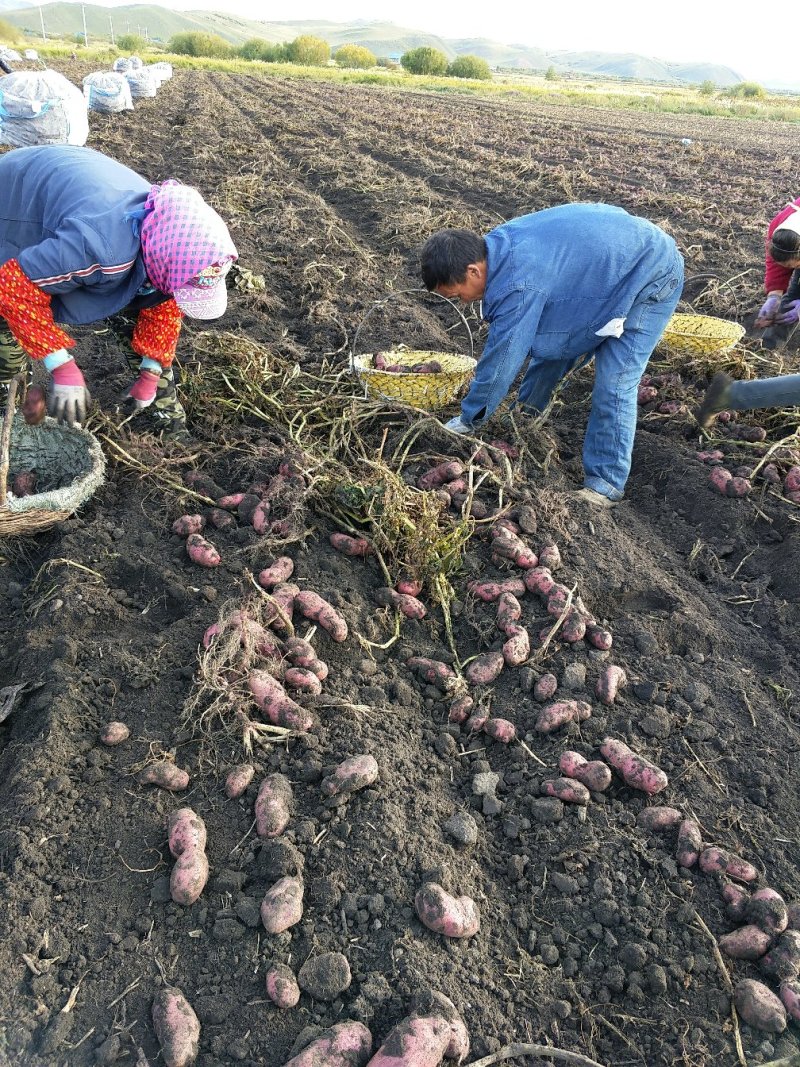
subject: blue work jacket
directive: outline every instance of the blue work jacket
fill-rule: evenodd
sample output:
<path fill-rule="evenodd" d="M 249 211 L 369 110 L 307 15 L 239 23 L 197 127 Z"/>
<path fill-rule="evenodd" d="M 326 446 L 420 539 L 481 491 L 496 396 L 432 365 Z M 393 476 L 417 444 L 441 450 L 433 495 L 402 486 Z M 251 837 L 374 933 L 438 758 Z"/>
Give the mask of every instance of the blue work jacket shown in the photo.
<path fill-rule="evenodd" d="M 15 258 L 28 278 L 51 296 L 54 320 L 70 325 L 96 322 L 127 308 L 133 310 L 167 300 L 168 296 L 152 289 L 147 280 L 137 228 L 127 214 L 141 211 L 152 185 L 131 169 L 98 152 L 84 147 L 54 145 L 14 149 L 0 157 L 0 265 Z"/>
<path fill-rule="evenodd" d="M 574 359 L 597 348 L 608 337 L 597 335 L 616 320 L 626 319 L 636 301 L 658 297 L 660 287 L 680 257 L 673 239 L 658 227 L 617 207 L 603 204 L 570 204 L 522 216 L 500 226 L 486 234 L 487 280 L 483 300 L 483 316 L 490 324 L 489 336 L 461 411 L 465 422 L 485 421 L 498 407 L 528 357 L 543 359 Z"/>

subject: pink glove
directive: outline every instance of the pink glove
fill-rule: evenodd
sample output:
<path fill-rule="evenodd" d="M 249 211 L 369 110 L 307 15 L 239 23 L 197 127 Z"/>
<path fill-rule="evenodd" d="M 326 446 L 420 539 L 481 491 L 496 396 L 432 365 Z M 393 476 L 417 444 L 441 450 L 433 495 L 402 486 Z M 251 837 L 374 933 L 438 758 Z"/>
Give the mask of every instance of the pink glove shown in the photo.
<path fill-rule="evenodd" d="M 797 324 L 800 319 L 800 300 L 795 300 L 790 302 L 784 312 L 776 317 L 775 322 L 784 325 L 790 325 Z"/>
<path fill-rule="evenodd" d="M 761 308 L 756 319 L 755 325 L 759 328 L 765 327 L 772 324 L 778 311 L 779 311 L 782 294 L 773 293 L 768 295 L 767 299 Z"/>
<path fill-rule="evenodd" d="M 52 385 L 48 397 L 48 413 L 60 423 L 72 426 L 77 422 L 84 423 L 88 406 L 91 398 L 81 371 L 72 358 L 52 370 Z"/>
<path fill-rule="evenodd" d="M 140 370 L 138 377 L 126 393 L 124 398 L 127 409 L 137 412 L 147 408 L 155 399 L 161 375 L 148 370 Z"/>

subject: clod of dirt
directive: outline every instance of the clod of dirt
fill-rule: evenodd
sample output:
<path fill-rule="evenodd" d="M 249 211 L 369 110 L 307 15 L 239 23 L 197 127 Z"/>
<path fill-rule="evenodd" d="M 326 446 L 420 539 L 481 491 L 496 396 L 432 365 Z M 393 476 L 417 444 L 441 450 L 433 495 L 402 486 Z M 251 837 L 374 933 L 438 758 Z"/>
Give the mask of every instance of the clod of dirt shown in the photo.
<path fill-rule="evenodd" d="M 308 959 L 299 970 L 297 981 L 301 988 L 316 1000 L 333 1001 L 351 985 L 351 973 L 348 959 L 340 952 L 330 952 Z"/>

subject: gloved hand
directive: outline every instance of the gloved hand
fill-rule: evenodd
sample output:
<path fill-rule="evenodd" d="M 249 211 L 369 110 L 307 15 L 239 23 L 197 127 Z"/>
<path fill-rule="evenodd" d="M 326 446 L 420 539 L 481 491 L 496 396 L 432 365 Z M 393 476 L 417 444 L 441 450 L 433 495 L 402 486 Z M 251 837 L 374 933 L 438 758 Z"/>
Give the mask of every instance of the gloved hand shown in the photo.
<path fill-rule="evenodd" d="M 770 293 L 765 302 L 761 308 L 755 321 L 756 328 L 764 328 L 772 324 L 779 310 L 782 297 L 781 293 Z"/>
<path fill-rule="evenodd" d="M 800 320 L 800 300 L 794 300 L 789 303 L 779 315 L 775 318 L 775 322 L 782 325 L 792 325 L 797 324 Z"/>
<path fill-rule="evenodd" d="M 72 426 L 77 422 L 84 423 L 91 397 L 82 374 L 74 360 L 69 358 L 51 370 L 52 384 L 48 392 L 48 414 L 56 418 L 59 423 Z"/>
<path fill-rule="evenodd" d="M 453 433 L 461 435 L 473 433 L 473 428 L 462 421 L 461 416 L 459 415 L 442 424 L 445 429 Z"/>
<path fill-rule="evenodd" d="M 160 378 L 160 374 L 141 368 L 138 377 L 124 395 L 123 402 L 126 409 L 132 413 L 138 412 L 148 407 L 155 399 Z"/>

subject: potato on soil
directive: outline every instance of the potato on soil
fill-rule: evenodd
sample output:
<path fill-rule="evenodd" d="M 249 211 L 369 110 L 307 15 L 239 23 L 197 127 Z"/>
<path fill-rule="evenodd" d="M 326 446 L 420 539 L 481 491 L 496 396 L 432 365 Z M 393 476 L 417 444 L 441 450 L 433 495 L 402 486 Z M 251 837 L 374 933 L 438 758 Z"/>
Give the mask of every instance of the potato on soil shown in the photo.
<path fill-rule="evenodd" d="M 546 705 L 539 713 L 535 726 L 536 731 L 540 733 L 550 733 L 572 721 L 584 721 L 591 716 L 591 706 L 582 701 L 572 700 L 565 700 Z"/>
<path fill-rule="evenodd" d="M 397 592 L 416 597 L 421 593 L 423 587 L 422 582 L 416 579 L 407 576 L 398 580 L 395 586 Z"/>
<path fill-rule="evenodd" d="M 186 542 L 187 553 L 192 562 L 203 567 L 212 568 L 219 565 L 221 561 L 220 555 L 215 547 L 198 533 L 190 533 Z"/>
<path fill-rule="evenodd" d="M 451 704 L 449 710 L 449 721 L 461 724 L 466 721 L 474 704 L 473 698 L 469 696 L 465 696 L 455 699 Z"/>
<path fill-rule="evenodd" d="M 37 474 L 35 470 L 19 471 L 14 477 L 9 487 L 11 494 L 18 499 L 36 494 L 37 486 Z"/>
<path fill-rule="evenodd" d="M 676 858 L 679 866 L 689 869 L 698 862 L 703 846 L 702 833 L 700 825 L 696 820 L 688 819 L 682 822 L 679 829 L 676 853 Z"/>
<path fill-rule="evenodd" d="M 493 551 L 502 558 L 507 559 L 523 569 L 530 569 L 538 566 L 538 558 L 531 548 L 524 543 L 518 535 L 501 525 L 495 525 L 492 531 L 493 540 L 492 547 Z"/>
<path fill-rule="evenodd" d="M 206 524 L 206 520 L 202 515 L 196 514 L 185 514 L 174 521 L 171 528 L 173 533 L 183 537 L 187 537 L 191 534 L 199 534 L 204 528 Z"/>
<path fill-rule="evenodd" d="M 600 751 L 606 760 L 623 779 L 628 786 L 638 789 L 650 795 L 656 794 L 668 786 L 668 778 L 664 771 L 647 759 L 631 750 L 624 742 L 606 737 L 600 745 Z"/>
<path fill-rule="evenodd" d="M 581 754 L 574 751 L 569 750 L 562 753 L 559 759 L 559 768 L 566 777 L 575 779 L 592 791 L 599 792 L 605 791 L 611 783 L 612 777 L 609 767 L 601 761 L 587 761 Z"/>
<path fill-rule="evenodd" d="M 300 989 L 296 977 L 289 967 L 281 963 L 272 963 L 267 970 L 265 982 L 267 995 L 280 1009 L 288 1009 L 296 1006 L 300 998 Z"/>
<path fill-rule="evenodd" d="M 503 591 L 497 600 L 497 611 L 496 624 L 498 629 L 502 632 L 507 633 L 509 627 L 517 624 L 522 616 L 522 607 L 515 595 L 507 591 Z"/>
<path fill-rule="evenodd" d="M 426 616 L 427 610 L 424 603 L 411 595 L 400 593 L 393 589 L 383 586 L 375 591 L 375 599 L 378 604 L 385 607 L 392 607 L 398 611 L 407 618 L 421 620 Z"/>
<path fill-rule="evenodd" d="M 249 492 L 243 495 L 237 507 L 237 514 L 239 519 L 246 524 L 250 524 L 256 509 L 262 502 L 259 495 Z"/>
<path fill-rule="evenodd" d="M 478 710 L 473 713 L 466 721 L 464 725 L 465 730 L 469 733 L 475 733 L 483 730 L 489 720 L 488 712 L 482 710 Z"/>
<path fill-rule="evenodd" d="M 644 386 L 639 386 L 637 393 L 637 403 L 640 405 L 645 405 L 653 401 L 658 395 L 658 391 L 655 387 L 648 385 Z"/>
<path fill-rule="evenodd" d="M 440 464 L 430 469 L 418 478 L 417 487 L 422 490 L 431 490 L 462 476 L 464 472 L 463 464 L 459 461 L 449 461 Z"/>
<path fill-rule="evenodd" d="M 756 891 L 749 899 L 745 913 L 748 922 L 753 923 L 770 934 L 779 934 L 786 930 L 789 924 L 789 919 L 787 905 L 781 895 L 771 888 L 765 888 Z"/>
<path fill-rule="evenodd" d="M 294 666 L 309 668 L 312 663 L 316 660 L 316 652 L 311 643 L 306 640 L 296 637 L 291 637 L 286 640 L 284 644 L 284 650 L 287 657 Z"/>
<path fill-rule="evenodd" d="M 145 785 L 151 784 L 163 789 L 171 791 L 180 791 L 187 788 L 189 783 L 189 773 L 168 761 L 150 765 L 142 770 L 138 777 L 139 783 Z"/>
<path fill-rule="evenodd" d="M 328 798 L 344 798 L 355 792 L 372 784 L 378 779 L 379 767 L 373 756 L 366 754 L 360 754 L 346 759 L 339 764 L 331 775 L 323 779 L 321 786 L 322 793 Z"/>
<path fill-rule="evenodd" d="M 206 846 L 207 834 L 204 821 L 191 808 L 185 807 L 173 811 L 168 818 L 168 842 L 170 851 L 173 857 L 177 858 L 187 852 L 204 851 Z"/>
<path fill-rule="evenodd" d="M 505 664 L 503 652 L 486 652 L 478 656 L 469 664 L 465 671 L 466 680 L 474 685 L 490 685 L 501 673 Z"/>
<path fill-rule="evenodd" d="M 273 934 L 281 933 L 300 921 L 302 917 L 304 888 L 302 881 L 294 877 L 284 877 L 277 882 L 267 891 L 260 908 L 261 919 L 266 931 Z"/>
<path fill-rule="evenodd" d="M 469 1037 L 464 1024 L 451 1002 L 440 994 L 434 994 L 434 1002 L 429 1009 L 421 1008 L 395 1026 L 387 1036 L 382 1046 L 366 1067 L 437 1067 L 444 1059 L 462 1063 L 469 1051 Z M 452 1010 L 447 1012 L 439 1005 L 444 1001 Z"/>
<path fill-rule="evenodd" d="M 502 649 L 502 655 L 505 663 L 509 666 L 519 666 L 527 661 L 530 655 L 530 637 L 528 631 L 524 627 L 511 624 L 507 629 L 508 638 L 504 643 Z"/>
<path fill-rule="evenodd" d="M 712 468 L 709 477 L 709 485 L 723 496 L 727 495 L 727 485 L 732 480 L 733 476 L 729 470 L 720 466 Z"/>
<path fill-rule="evenodd" d="M 526 587 L 525 583 L 520 579 L 509 579 L 502 582 L 486 582 L 469 581 L 467 588 L 476 598 L 485 602 L 492 602 L 497 600 L 505 593 L 509 593 L 515 596 L 525 595 Z"/>
<path fill-rule="evenodd" d="M 282 582 L 273 587 L 269 595 L 273 598 L 265 613 L 265 622 L 282 636 L 288 633 L 289 628 L 285 620 L 292 621 L 296 598 L 299 593 L 299 588 L 296 584 L 289 582 Z"/>
<path fill-rule="evenodd" d="M 365 558 L 373 554 L 373 550 L 371 545 L 364 537 L 352 537 L 343 533 L 332 533 L 329 539 L 332 546 L 335 550 L 346 556 L 353 558 Z"/>
<path fill-rule="evenodd" d="M 585 785 L 578 781 L 570 778 L 561 778 L 544 782 L 542 786 L 543 795 L 554 797 L 564 802 L 585 806 L 589 804 L 591 798 L 589 790 Z"/>
<path fill-rule="evenodd" d="M 287 687 L 301 692 L 305 692 L 315 696 L 320 695 L 322 691 L 322 686 L 321 679 L 312 670 L 298 667 L 289 667 L 284 674 L 284 682 Z"/>
<path fill-rule="evenodd" d="M 595 692 L 600 701 L 608 706 L 613 705 L 619 693 L 627 684 L 627 677 L 623 668 L 615 665 L 611 665 L 604 669 L 597 680 Z"/>
<path fill-rule="evenodd" d="M 449 691 L 457 680 L 457 676 L 450 666 L 443 662 L 421 657 L 411 657 L 406 660 L 406 665 L 417 673 L 424 681 Z"/>
<path fill-rule="evenodd" d="M 229 772 L 226 778 L 225 787 L 225 791 L 227 796 L 232 799 L 240 797 L 246 790 L 253 778 L 256 770 L 252 764 L 240 764 L 233 767 Z"/>
<path fill-rule="evenodd" d="M 526 589 L 542 597 L 548 597 L 557 584 L 548 568 L 538 566 L 525 571 L 523 578 Z"/>
<path fill-rule="evenodd" d="M 800 1022 L 800 981 L 794 980 L 783 981 L 780 987 L 780 997 L 790 1017 L 796 1021 Z"/>
<path fill-rule="evenodd" d="M 503 718 L 492 717 L 483 725 L 483 731 L 494 740 L 507 745 L 516 739 L 516 728 L 512 722 Z"/>
<path fill-rule="evenodd" d="M 779 937 L 776 943 L 760 961 L 760 968 L 764 974 L 776 980 L 781 981 L 797 978 L 800 974 L 800 931 L 786 930 Z"/>
<path fill-rule="evenodd" d="M 222 509 L 232 510 L 236 510 L 246 494 L 243 492 L 236 492 L 238 493 L 225 494 L 215 499 L 217 506 Z"/>
<path fill-rule="evenodd" d="M 637 816 L 637 825 L 649 830 L 661 831 L 672 828 L 682 822 L 683 816 L 681 812 L 675 808 L 664 806 L 656 806 L 642 809 Z"/>
<path fill-rule="evenodd" d="M 561 639 L 566 642 L 572 644 L 582 640 L 586 633 L 586 621 L 577 610 L 572 609 L 567 614 L 562 624 L 560 635 Z"/>
<path fill-rule="evenodd" d="M 700 868 L 706 873 L 722 873 L 738 881 L 751 882 L 757 879 L 758 873 L 755 867 L 734 854 L 715 846 L 702 851 L 699 858 Z"/>
<path fill-rule="evenodd" d="M 196 1014 L 180 990 L 175 987 L 163 986 L 155 995 L 152 1006 L 152 1016 L 155 1033 L 158 1040 L 166 1067 L 187 1067 L 194 1063 L 199 1053 L 200 1024 Z"/>
<path fill-rule="evenodd" d="M 551 673 L 545 673 L 538 679 L 534 685 L 533 690 L 534 699 L 539 702 L 543 702 L 550 699 L 555 693 L 558 687 L 558 679 Z"/>
<path fill-rule="evenodd" d="M 39 425 L 44 419 L 47 413 L 46 406 L 46 397 L 44 389 L 39 386 L 33 385 L 28 388 L 21 409 L 26 424 L 31 425 Z"/>
<path fill-rule="evenodd" d="M 734 1004 L 743 1021 L 749 1025 L 761 1030 L 773 1033 L 782 1033 L 787 1026 L 786 1011 L 781 1001 L 768 987 L 757 981 L 747 979 L 738 982 L 734 990 Z"/>
<path fill-rule="evenodd" d="M 737 920 L 742 920 L 746 914 L 750 896 L 746 890 L 742 887 L 733 883 L 728 882 L 723 884 L 721 890 L 721 894 L 726 903 L 726 912 L 730 918 Z M 698 845 L 698 856 L 701 845 Z"/>
<path fill-rule="evenodd" d="M 725 495 L 729 497 L 738 498 L 742 498 L 748 496 L 752 490 L 752 483 L 747 479 L 742 477 L 734 476 L 729 479 L 725 486 Z"/>
<path fill-rule="evenodd" d="M 475 935 L 480 927 L 480 917 L 477 905 L 470 897 L 462 896 L 457 898 L 450 895 L 438 883 L 426 882 L 415 896 L 415 906 L 418 917 L 427 928 L 449 938 L 467 938 Z"/>
<path fill-rule="evenodd" d="M 117 746 L 127 740 L 130 735 L 130 729 L 125 723 L 118 721 L 113 721 L 104 725 L 100 733 L 100 739 L 103 744 L 110 747 Z"/>
<path fill-rule="evenodd" d="M 170 892 L 172 900 L 176 903 L 186 906 L 193 904 L 198 900 L 208 880 L 209 872 L 209 864 L 205 852 L 198 850 L 191 850 L 183 853 L 177 858 L 170 875 Z"/>
<path fill-rule="evenodd" d="M 585 638 L 588 643 L 599 650 L 607 651 L 612 647 L 613 639 L 611 632 L 604 628 L 594 623 L 587 623 Z"/>
<path fill-rule="evenodd" d="M 344 642 L 348 635 L 347 623 L 331 604 L 318 594 L 309 590 L 299 592 L 295 598 L 295 607 L 306 618 L 310 619 L 326 630 L 333 640 L 337 642 Z"/>
<path fill-rule="evenodd" d="M 539 566 L 547 568 L 551 571 L 559 569 L 562 565 L 562 560 L 558 546 L 553 544 L 543 546 L 538 552 Z"/>
<path fill-rule="evenodd" d="M 721 951 L 732 958 L 747 960 L 756 960 L 763 956 L 771 945 L 772 937 L 756 925 L 745 925 L 719 938 L 719 946 Z"/>
<path fill-rule="evenodd" d="M 284 1067 L 365 1067 L 372 1051 L 372 1036 L 369 1030 L 359 1022 L 347 1021 L 335 1025 L 316 1036 L 294 1056 L 284 1064 Z"/>
<path fill-rule="evenodd" d="M 257 833 L 260 837 L 271 838 L 278 837 L 286 828 L 290 820 L 293 797 L 292 787 L 288 779 L 282 774 L 276 773 L 266 777 L 261 784 L 255 803 L 254 809 Z"/>
<path fill-rule="evenodd" d="M 253 670 L 248 677 L 248 687 L 257 705 L 272 724 L 305 733 L 313 726 L 313 716 L 288 696 L 282 684 L 266 671 Z"/>
<path fill-rule="evenodd" d="M 278 559 L 259 573 L 258 580 L 260 585 L 269 591 L 279 584 L 287 582 L 292 575 L 294 570 L 294 564 L 290 557 L 284 556 Z"/>

